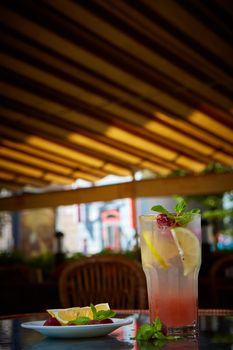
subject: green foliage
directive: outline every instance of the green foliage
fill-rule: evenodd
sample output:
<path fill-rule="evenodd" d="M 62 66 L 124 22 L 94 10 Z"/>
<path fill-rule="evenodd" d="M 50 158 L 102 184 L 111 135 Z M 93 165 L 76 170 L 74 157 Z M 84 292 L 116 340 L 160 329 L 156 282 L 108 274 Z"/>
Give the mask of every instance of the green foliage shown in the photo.
<path fill-rule="evenodd" d="M 85 256 L 84 254 L 80 252 L 78 252 L 74 253 L 65 255 L 65 260 L 73 261 L 74 260 L 78 260 L 85 257 Z"/>
<path fill-rule="evenodd" d="M 43 270 L 48 270 L 52 268 L 55 262 L 55 257 L 53 253 L 45 253 L 47 254 L 43 254 L 35 256 L 30 257 L 26 259 L 27 263 L 31 266 L 33 267 L 40 268 Z"/>
<path fill-rule="evenodd" d="M 202 211 L 202 217 L 210 223 L 214 223 L 218 222 L 221 226 L 221 233 L 227 236 L 233 236 L 233 192 L 222 194 L 217 194 L 202 196 L 185 196 L 186 202 L 195 201 L 199 203 L 207 209 Z M 226 194 L 228 198 L 228 202 L 232 202 L 232 208 L 223 208 L 223 198 Z M 219 230 L 218 228 L 216 232 Z"/>
<path fill-rule="evenodd" d="M 208 210 L 203 213 L 203 217 L 206 219 L 222 219 L 230 217 L 228 218 L 233 218 L 233 208 L 231 209 L 222 209 Z"/>
<path fill-rule="evenodd" d="M 19 263 L 24 263 L 26 259 L 24 255 L 21 251 L 14 251 L 12 252 L 1 252 L 0 255 L 0 264 L 3 265 L 7 265 L 11 264 L 11 265 Z"/>
<path fill-rule="evenodd" d="M 222 234 L 224 234 L 224 235 L 233 237 L 233 227 L 232 226 L 230 227 L 228 229 L 228 227 L 221 230 Z"/>
<path fill-rule="evenodd" d="M 219 163 L 211 163 L 207 165 L 207 166 L 204 170 L 199 173 L 202 174 L 212 174 L 210 173 L 216 174 L 225 173 L 229 173 L 233 172 L 233 167 L 229 166 L 226 166 Z M 187 176 L 191 174 L 191 171 L 183 169 L 178 169 L 176 170 L 175 170 L 169 174 L 169 177 L 176 177 Z"/>
<path fill-rule="evenodd" d="M 201 174 L 216 173 L 214 174 L 223 173 L 228 173 L 233 171 L 233 169 L 232 167 L 223 165 L 219 163 L 210 163 L 201 173 Z"/>
<path fill-rule="evenodd" d="M 210 210 L 216 209 L 222 206 L 222 204 L 223 194 L 214 194 L 212 195 L 206 195 L 186 196 L 184 197 L 187 202 L 194 201 L 199 203 L 205 207 Z"/>
<path fill-rule="evenodd" d="M 187 176 L 191 174 L 191 172 L 187 170 L 182 169 L 178 169 L 173 171 L 167 176 L 172 177 L 176 177 Z"/>
<path fill-rule="evenodd" d="M 95 255 L 108 255 L 121 256 L 125 256 L 129 258 L 134 260 L 138 260 L 140 256 L 140 249 L 129 250 L 125 250 L 115 251 L 111 249 L 107 248 L 104 249 Z"/>

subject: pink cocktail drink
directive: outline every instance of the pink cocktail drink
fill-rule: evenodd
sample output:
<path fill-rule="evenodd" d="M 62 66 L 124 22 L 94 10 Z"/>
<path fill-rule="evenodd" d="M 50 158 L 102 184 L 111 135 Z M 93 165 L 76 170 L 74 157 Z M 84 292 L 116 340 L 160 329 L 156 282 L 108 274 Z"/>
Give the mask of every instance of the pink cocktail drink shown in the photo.
<path fill-rule="evenodd" d="M 140 234 L 142 262 L 147 282 L 148 296 L 151 324 L 157 317 L 166 325 L 169 334 L 189 335 L 193 335 L 197 332 L 198 304 L 198 277 L 201 261 L 201 222 L 199 214 L 195 214 L 187 224 L 181 226 L 171 220 L 170 224 L 161 225 L 157 215 L 145 215 L 140 217 L 141 230 Z"/>

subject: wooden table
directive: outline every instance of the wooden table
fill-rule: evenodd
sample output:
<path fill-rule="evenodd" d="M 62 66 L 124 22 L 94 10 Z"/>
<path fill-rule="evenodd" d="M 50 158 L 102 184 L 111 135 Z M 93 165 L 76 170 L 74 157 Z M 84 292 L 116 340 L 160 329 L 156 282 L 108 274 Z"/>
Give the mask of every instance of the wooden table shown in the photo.
<path fill-rule="evenodd" d="M 200 334 L 197 340 L 185 340 L 168 342 L 162 347 L 157 347 L 153 344 L 147 343 L 141 344 L 133 339 L 138 328 L 142 324 L 148 321 L 148 310 L 117 310 L 117 317 L 125 317 L 132 316 L 134 320 L 133 324 L 120 328 L 109 335 L 104 337 L 85 339 L 49 339 L 32 330 L 22 328 L 21 323 L 26 321 L 43 320 L 48 318 L 48 314 L 43 313 L 33 314 L 27 314 L 6 316 L 0 317 L 0 350 L 82 350 L 120 350 L 118 349 L 126 350 L 130 349 L 135 350 L 156 350 L 160 349 L 167 350 L 171 350 L 175 349 L 180 350 L 232 350 L 233 335 L 232 333 L 233 325 L 233 310 L 199 310 L 199 322 Z"/>

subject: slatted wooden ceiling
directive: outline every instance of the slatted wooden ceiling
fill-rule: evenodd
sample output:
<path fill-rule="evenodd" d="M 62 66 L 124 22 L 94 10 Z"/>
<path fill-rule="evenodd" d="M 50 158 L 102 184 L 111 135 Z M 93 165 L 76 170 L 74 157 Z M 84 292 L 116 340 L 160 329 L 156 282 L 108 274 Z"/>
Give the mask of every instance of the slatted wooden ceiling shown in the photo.
<path fill-rule="evenodd" d="M 17 190 L 26 186 L 43 187 L 52 184 L 67 185 L 80 178 L 95 182 L 108 174 L 129 175 L 141 169 L 149 169 L 159 175 L 167 175 L 177 169 L 184 169 L 193 174 L 204 170 L 208 164 L 216 162 L 233 167 L 232 95 L 233 85 L 232 69 L 233 65 L 232 30 L 233 9 L 231 1 L 215 0 L 208 2 L 192 0 L 186 1 L 154 0 L 79 0 L 75 1 L 65 0 L 26 1 L 22 0 L 1 0 L 1 67 L 0 186 Z"/>

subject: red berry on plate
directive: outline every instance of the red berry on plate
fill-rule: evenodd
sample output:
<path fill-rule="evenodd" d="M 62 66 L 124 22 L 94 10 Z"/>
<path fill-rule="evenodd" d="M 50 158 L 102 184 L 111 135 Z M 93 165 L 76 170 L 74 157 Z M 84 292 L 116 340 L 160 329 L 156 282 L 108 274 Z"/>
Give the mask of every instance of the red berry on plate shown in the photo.
<path fill-rule="evenodd" d="M 88 324 L 90 325 L 95 324 L 107 324 L 112 323 L 114 322 L 110 319 L 105 319 L 103 320 L 90 320 Z"/>
<path fill-rule="evenodd" d="M 91 325 L 96 324 L 100 324 L 100 321 L 98 320 L 90 320 L 88 324 Z"/>
<path fill-rule="evenodd" d="M 100 323 L 103 324 L 113 323 L 113 321 L 112 320 L 108 318 L 108 319 L 101 320 Z"/>
<path fill-rule="evenodd" d="M 52 317 L 48 319 L 44 322 L 44 326 L 61 326 L 60 322 L 54 317 Z"/>

